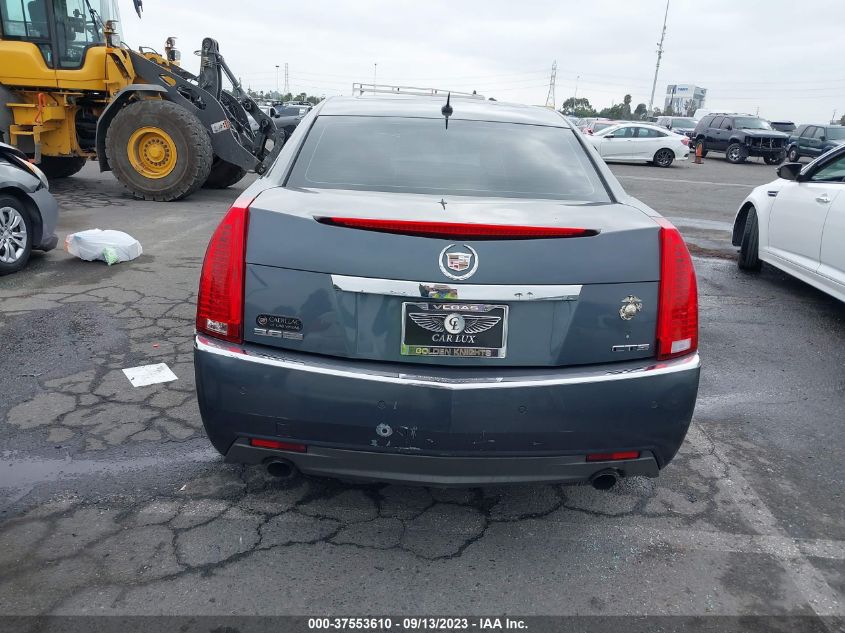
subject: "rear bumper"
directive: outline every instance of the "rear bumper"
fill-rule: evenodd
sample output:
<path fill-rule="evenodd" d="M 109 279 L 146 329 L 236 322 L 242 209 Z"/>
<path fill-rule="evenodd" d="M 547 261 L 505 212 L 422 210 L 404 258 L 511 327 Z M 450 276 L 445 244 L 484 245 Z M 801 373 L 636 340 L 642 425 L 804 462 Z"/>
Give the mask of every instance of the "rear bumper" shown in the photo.
<path fill-rule="evenodd" d="M 247 438 L 239 438 L 226 454 L 226 462 L 260 464 L 279 458 L 292 462 L 299 471 L 310 475 L 336 477 L 343 479 L 387 482 L 408 485 L 426 485 L 448 487 L 459 487 L 525 483 L 577 483 L 587 481 L 596 473 L 611 470 L 622 476 L 641 476 L 656 477 L 660 469 L 652 453 L 645 451 L 636 459 L 607 462 L 586 462 L 583 455 L 569 455 L 545 457 L 468 457 L 430 456 L 312 447 L 305 453 L 271 450 L 250 446 Z"/>
<path fill-rule="evenodd" d="M 232 462 L 259 463 L 276 456 L 291 460 L 305 473 L 338 477 L 439 485 L 476 485 L 488 483 L 556 481 L 567 482 L 583 481 L 609 466 L 624 474 L 653 476 L 675 456 L 684 438 L 693 413 L 698 386 L 700 362 L 697 354 L 667 362 L 639 361 L 562 369 L 451 368 L 351 361 L 288 352 L 255 345 L 231 346 L 200 335 L 195 339 L 195 365 L 198 399 L 204 424 L 212 444 Z M 308 445 L 307 453 L 272 451 L 249 446 L 248 438 L 279 438 Z M 641 458 L 622 462 L 586 462 L 587 453 L 640 450 Z"/>

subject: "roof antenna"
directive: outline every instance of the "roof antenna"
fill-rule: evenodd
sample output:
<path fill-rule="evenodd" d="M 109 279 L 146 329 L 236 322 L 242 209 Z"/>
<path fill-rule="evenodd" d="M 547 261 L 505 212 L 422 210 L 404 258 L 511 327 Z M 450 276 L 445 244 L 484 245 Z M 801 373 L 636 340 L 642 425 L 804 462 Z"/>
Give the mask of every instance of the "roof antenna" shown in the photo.
<path fill-rule="evenodd" d="M 453 112 L 453 108 L 450 104 L 451 91 L 447 95 L 447 101 L 445 105 L 441 108 L 441 112 L 445 118 L 445 124 L 447 130 L 448 128 L 448 121 Z"/>

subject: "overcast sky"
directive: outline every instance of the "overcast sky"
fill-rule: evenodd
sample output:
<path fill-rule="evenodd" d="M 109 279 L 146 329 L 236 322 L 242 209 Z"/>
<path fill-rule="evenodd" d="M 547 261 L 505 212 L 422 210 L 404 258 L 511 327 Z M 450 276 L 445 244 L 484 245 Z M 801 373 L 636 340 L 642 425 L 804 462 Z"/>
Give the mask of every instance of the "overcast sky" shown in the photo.
<path fill-rule="evenodd" d="M 576 91 L 599 109 L 632 94 L 634 104 L 649 100 L 666 0 L 595 0 L 591 2 L 488 0 L 371 0 L 282 2 L 249 0 L 146 0 L 144 18 L 137 20 L 130 0 L 120 0 L 126 42 L 132 46 L 147 45 L 162 51 L 165 37 L 175 35 L 187 69 L 196 71 L 198 58 L 193 55 L 205 35 L 216 38 L 230 67 L 253 89 L 275 90 L 278 63 L 280 88 L 284 88 L 284 64 L 288 62 L 290 90 L 319 95 L 351 94 L 351 82 L 372 82 L 375 63 L 378 82 L 471 91 L 504 100 L 543 105 L 546 99 L 552 62 L 557 60 L 556 106 Z M 667 83 L 692 83 L 708 89 L 707 108 L 752 112 L 771 119 L 790 119 L 796 122 L 827 121 L 835 110 L 845 115 L 845 72 L 841 47 L 845 10 L 844 0 L 671 0 L 663 56 L 654 103 L 662 109 Z"/>

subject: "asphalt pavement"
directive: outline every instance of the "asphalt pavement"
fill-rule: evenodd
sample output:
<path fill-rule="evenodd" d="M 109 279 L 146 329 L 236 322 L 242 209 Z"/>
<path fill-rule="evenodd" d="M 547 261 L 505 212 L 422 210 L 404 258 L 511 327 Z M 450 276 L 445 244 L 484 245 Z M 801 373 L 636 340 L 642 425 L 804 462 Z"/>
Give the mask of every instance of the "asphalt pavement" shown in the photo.
<path fill-rule="evenodd" d="M 845 445 L 845 305 L 766 266 L 760 274 L 742 274 L 733 262 L 729 231 L 735 208 L 752 187 L 774 178 L 774 168 L 762 164 L 732 165 L 713 155 L 702 165 L 680 164 L 668 169 L 631 164 L 612 167 L 627 190 L 674 220 L 693 245 L 700 286 L 702 383 L 694 421 L 680 454 L 658 479 L 630 478 L 608 493 L 585 486 L 532 486 L 447 490 L 307 479 L 284 484 L 256 467 L 226 466 L 204 438 L 194 394 L 191 341 L 199 267 L 210 233 L 244 184 L 225 191 L 201 191 L 187 201 L 165 204 L 132 201 L 112 177 L 87 166 L 79 176 L 53 184 L 62 206 L 59 234 L 90 228 L 122 229 L 141 241 L 145 253 L 135 261 L 112 266 L 76 260 L 60 250 L 33 257 L 30 267 L 0 283 L 0 615 L 59 615 L 424 614 L 494 614 L 799 616 L 807 630 L 838 630 L 845 616 L 845 505 L 842 492 Z M 166 362 L 179 379 L 147 387 L 132 388 L 122 368 Z"/>

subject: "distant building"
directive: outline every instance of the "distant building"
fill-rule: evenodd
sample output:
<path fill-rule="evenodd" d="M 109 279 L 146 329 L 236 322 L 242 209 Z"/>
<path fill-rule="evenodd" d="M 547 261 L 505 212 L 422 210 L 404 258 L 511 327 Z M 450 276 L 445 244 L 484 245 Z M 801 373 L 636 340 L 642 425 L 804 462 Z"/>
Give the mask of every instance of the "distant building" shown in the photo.
<path fill-rule="evenodd" d="M 691 116 L 697 109 L 704 107 L 707 89 L 690 84 L 678 84 L 676 85 L 668 85 L 664 103 L 664 112 L 671 108 L 673 113 L 677 115 L 687 115 Z"/>

